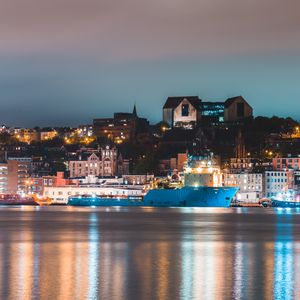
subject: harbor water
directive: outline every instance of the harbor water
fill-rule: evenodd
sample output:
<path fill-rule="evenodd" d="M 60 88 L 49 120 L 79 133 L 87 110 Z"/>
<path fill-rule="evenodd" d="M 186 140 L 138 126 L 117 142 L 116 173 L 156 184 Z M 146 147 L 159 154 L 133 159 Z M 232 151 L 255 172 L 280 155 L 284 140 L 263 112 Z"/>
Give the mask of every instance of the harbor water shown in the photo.
<path fill-rule="evenodd" d="M 0 299 L 162 299 L 300 299 L 300 209 L 241 208 L 96 208 L 14 206 L 16 207 L 0 207 Z"/>

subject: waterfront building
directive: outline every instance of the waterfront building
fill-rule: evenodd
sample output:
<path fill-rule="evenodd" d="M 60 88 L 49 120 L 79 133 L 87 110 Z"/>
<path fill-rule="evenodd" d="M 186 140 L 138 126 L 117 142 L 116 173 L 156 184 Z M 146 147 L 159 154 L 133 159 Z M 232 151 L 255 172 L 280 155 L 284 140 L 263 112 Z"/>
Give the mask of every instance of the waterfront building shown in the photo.
<path fill-rule="evenodd" d="M 56 187 L 44 187 L 43 197 L 48 197 L 52 199 L 53 203 L 60 204 L 66 204 L 69 196 L 91 195 L 114 196 L 139 196 L 143 195 L 144 191 L 144 185 L 134 185 L 130 186 L 126 185 L 114 185 L 116 184 L 111 185 L 107 184 L 108 185 L 75 185 Z"/>
<path fill-rule="evenodd" d="M 255 170 L 260 170 L 269 169 L 271 168 L 271 164 L 262 160 L 257 158 L 245 157 L 238 158 L 234 157 L 236 158 L 231 158 L 229 161 L 228 168 L 228 172 L 233 174 L 235 173 L 252 172 Z"/>
<path fill-rule="evenodd" d="M 225 101 L 224 120 L 224 121 L 229 123 L 238 122 L 245 120 L 245 119 L 253 117 L 253 109 L 245 99 L 241 96 L 237 96 L 235 97 L 229 98 Z"/>
<path fill-rule="evenodd" d="M 7 183 L 8 177 L 8 172 L 7 163 L 3 162 L 0 162 L 0 194 L 7 193 L 8 185 L 8 181 Z"/>
<path fill-rule="evenodd" d="M 76 157 L 71 159 L 68 163 L 71 178 L 84 177 L 91 175 L 102 177 L 108 177 L 125 174 L 129 174 L 129 161 L 122 158 L 115 147 L 106 146 L 105 148 L 100 148 L 98 152 L 90 153 L 81 153 Z"/>
<path fill-rule="evenodd" d="M 116 161 L 117 157 L 116 150 L 108 149 L 105 153 L 105 157 L 102 158 L 100 153 L 97 155 L 94 153 L 86 155 L 85 154 L 79 155 L 78 159 L 69 161 L 69 169 L 71 178 L 81 177 L 85 177 L 89 175 L 102 176 L 114 176 L 116 173 Z"/>
<path fill-rule="evenodd" d="M 300 171 L 294 171 L 294 188 L 297 199 L 299 199 L 300 202 Z"/>
<path fill-rule="evenodd" d="M 46 187 L 59 187 L 68 185 L 75 184 L 78 182 L 71 179 L 68 179 L 64 177 L 64 172 L 56 172 L 58 173 L 54 176 L 49 176 L 51 175 L 39 177 L 32 177 L 27 179 L 26 181 L 27 189 L 27 193 L 29 194 L 31 193 L 39 195 L 43 195 L 44 189 Z"/>
<path fill-rule="evenodd" d="M 123 175 L 122 178 L 122 182 L 127 185 L 127 184 L 132 185 L 143 185 L 148 184 L 154 181 L 154 177 L 153 173 L 152 175 L 147 174 L 145 175 L 135 175 L 131 174 L 133 175 Z"/>
<path fill-rule="evenodd" d="M 163 107 L 163 121 L 168 124 L 171 128 L 174 127 L 182 127 L 186 129 L 192 129 L 197 125 L 201 118 L 201 101 L 198 96 L 184 96 L 180 97 L 168 97 Z"/>
<path fill-rule="evenodd" d="M 27 187 L 26 182 L 30 175 L 31 165 L 31 158 L 23 157 L 18 157 L 16 158 L 9 158 L 4 162 L 0 163 L 0 193 L 6 193 L 10 194 L 21 193 L 26 193 Z"/>
<path fill-rule="evenodd" d="M 300 156 L 296 156 L 298 157 L 284 157 L 286 158 L 279 157 L 273 158 L 272 162 L 274 171 L 275 170 L 284 170 L 291 169 L 299 171 L 300 169 Z"/>
<path fill-rule="evenodd" d="M 239 187 L 239 190 L 235 196 L 236 200 L 247 203 L 257 203 L 262 198 L 263 194 L 263 174 L 259 173 L 234 173 L 236 174 L 230 173 L 224 173 L 224 186 L 234 186 Z"/>
<path fill-rule="evenodd" d="M 287 171 L 278 171 L 275 170 L 271 171 L 266 171 L 265 174 L 265 197 L 269 198 L 278 196 L 280 194 L 283 196 L 287 195 L 294 191 L 294 171 L 291 170 Z"/>

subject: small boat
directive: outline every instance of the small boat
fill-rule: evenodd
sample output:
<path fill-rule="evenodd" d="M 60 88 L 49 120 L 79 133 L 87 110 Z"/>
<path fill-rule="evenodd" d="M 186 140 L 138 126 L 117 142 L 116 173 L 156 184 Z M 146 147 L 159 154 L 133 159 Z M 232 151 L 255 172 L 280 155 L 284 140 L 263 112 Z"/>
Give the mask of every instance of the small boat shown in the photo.
<path fill-rule="evenodd" d="M 0 194 L 0 205 L 37 205 L 32 196 L 24 196 L 17 194 Z"/>
<path fill-rule="evenodd" d="M 266 198 L 262 198 L 259 202 L 260 205 L 265 208 L 272 207 L 272 201 L 270 199 Z"/>
<path fill-rule="evenodd" d="M 38 196 L 34 194 L 35 195 L 32 195 L 33 198 L 36 203 L 41 206 L 48 206 L 52 204 L 52 199 L 48 197 L 38 197 Z"/>
<path fill-rule="evenodd" d="M 297 197 L 294 192 L 289 192 L 282 194 L 281 192 L 277 197 L 271 198 L 272 207 L 292 208 L 300 208 L 300 199 L 299 194 Z"/>
<path fill-rule="evenodd" d="M 273 199 L 271 200 L 272 204 L 272 207 L 276 207 L 289 208 L 300 208 L 300 201 L 294 200 L 283 200 Z"/>

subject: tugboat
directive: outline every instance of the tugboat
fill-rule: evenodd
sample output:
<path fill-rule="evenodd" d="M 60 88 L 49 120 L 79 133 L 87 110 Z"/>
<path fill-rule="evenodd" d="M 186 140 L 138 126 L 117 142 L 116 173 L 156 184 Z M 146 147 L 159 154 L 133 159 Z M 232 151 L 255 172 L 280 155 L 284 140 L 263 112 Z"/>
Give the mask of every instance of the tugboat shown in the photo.
<path fill-rule="evenodd" d="M 295 197 L 294 192 L 289 192 L 283 195 L 281 192 L 277 197 L 271 198 L 272 207 L 291 208 L 300 208 L 300 198 L 299 196 Z"/>
<path fill-rule="evenodd" d="M 134 197 L 130 196 L 123 198 L 112 198 L 105 196 L 93 195 L 71 196 L 68 200 L 68 205 L 77 206 L 137 206 L 160 207 L 230 207 L 231 202 L 238 189 L 235 187 L 222 187 L 222 174 L 219 166 L 214 158 L 212 152 L 208 155 L 202 156 L 189 156 L 184 172 L 184 183 L 183 187 L 169 189 L 165 188 L 159 189 L 152 189 L 143 197 Z"/>

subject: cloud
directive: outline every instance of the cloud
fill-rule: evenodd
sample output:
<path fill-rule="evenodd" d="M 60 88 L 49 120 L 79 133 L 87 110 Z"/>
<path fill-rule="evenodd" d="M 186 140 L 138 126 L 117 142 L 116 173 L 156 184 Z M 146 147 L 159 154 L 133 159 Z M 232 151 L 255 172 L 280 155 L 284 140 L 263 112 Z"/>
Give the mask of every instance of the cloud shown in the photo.
<path fill-rule="evenodd" d="M 0 35 L 1 39 L 0 54 L 4 55 L 8 53 L 23 54 L 70 54 L 93 57 L 100 61 L 157 59 L 175 57 L 213 55 L 222 56 L 226 55 L 251 54 L 273 52 L 296 52 L 300 50 L 299 34 L 300 30 L 300 1 L 296 0 L 238 0 L 155 0 L 149 1 L 127 0 L 118 1 L 114 0 L 53 0 L 49 1 L 37 0 L 11 0 L 0 3 Z"/>

